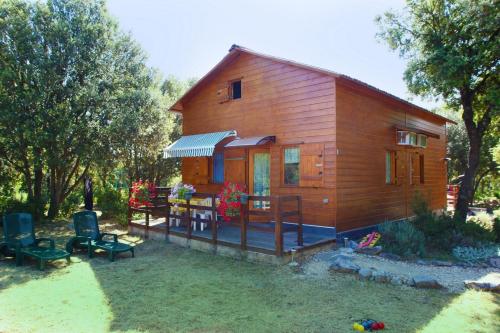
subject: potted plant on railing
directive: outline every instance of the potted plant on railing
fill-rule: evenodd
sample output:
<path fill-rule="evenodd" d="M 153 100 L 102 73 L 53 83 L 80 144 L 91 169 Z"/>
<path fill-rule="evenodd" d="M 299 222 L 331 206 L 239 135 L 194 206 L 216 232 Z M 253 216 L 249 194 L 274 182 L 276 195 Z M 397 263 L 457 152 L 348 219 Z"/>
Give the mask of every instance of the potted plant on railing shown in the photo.
<path fill-rule="evenodd" d="M 132 183 L 131 194 L 129 200 L 129 206 L 133 208 L 148 207 L 154 207 L 152 200 L 157 197 L 157 193 L 155 184 L 147 181 L 140 180 Z"/>
<path fill-rule="evenodd" d="M 239 216 L 240 214 L 241 205 L 248 203 L 248 195 L 245 191 L 245 189 L 243 185 L 228 182 L 224 182 L 224 186 L 218 196 L 219 200 L 218 206 L 217 208 L 218 212 L 222 217 L 224 221 L 228 222 L 233 217 Z"/>
<path fill-rule="evenodd" d="M 168 195 L 169 202 L 174 203 L 172 210 L 174 216 L 171 217 L 171 222 L 176 224 L 176 226 L 179 226 L 181 222 L 180 216 L 184 215 L 186 208 L 181 207 L 177 204 L 182 204 L 186 200 L 192 200 L 192 194 L 196 192 L 196 190 L 193 185 L 178 183 L 173 187 L 169 196 Z"/>
<path fill-rule="evenodd" d="M 174 199 L 187 200 L 191 200 L 192 196 L 196 191 L 196 190 L 193 185 L 178 183 L 173 187 L 170 196 L 169 194 L 169 198 Z"/>

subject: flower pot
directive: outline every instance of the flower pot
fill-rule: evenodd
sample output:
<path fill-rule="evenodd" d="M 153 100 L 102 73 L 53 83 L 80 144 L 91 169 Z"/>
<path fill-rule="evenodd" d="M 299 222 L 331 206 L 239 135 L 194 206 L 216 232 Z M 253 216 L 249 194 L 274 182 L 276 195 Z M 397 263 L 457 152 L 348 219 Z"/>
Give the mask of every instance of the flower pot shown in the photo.
<path fill-rule="evenodd" d="M 192 199 L 192 193 L 190 192 L 186 192 L 184 195 L 184 199 L 188 201 Z"/>
<path fill-rule="evenodd" d="M 248 196 L 247 194 L 243 194 L 240 196 L 240 200 L 241 204 L 245 204 L 244 205 L 248 204 Z"/>

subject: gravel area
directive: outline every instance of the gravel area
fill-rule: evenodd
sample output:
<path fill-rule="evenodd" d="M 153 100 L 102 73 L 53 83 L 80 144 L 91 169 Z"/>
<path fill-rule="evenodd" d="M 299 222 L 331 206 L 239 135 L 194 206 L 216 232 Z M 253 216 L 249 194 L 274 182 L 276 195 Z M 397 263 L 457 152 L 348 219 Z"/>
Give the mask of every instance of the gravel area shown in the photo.
<path fill-rule="evenodd" d="M 317 254 L 308 261 L 303 264 L 303 272 L 309 276 L 325 277 L 329 274 L 328 269 L 332 263 L 334 257 L 339 254 L 347 256 L 356 264 L 363 268 L 369 268 L 374 269 L 380 272 L 386 272 L 395 275 L 407 278 L 411 278 L 418 275 L 427 275 L 432 277 L 451 292 L 460 292 L 464 290 L 464 280 L 477 280 L 488 275 L 494 275 L 500 278 L 500 270 L 492 267 L 486 268 L 468 267 L 423 265 L 411 262 L 391 260 L 377 256 L 373 256 L 356 253 L 347 253 L 336 250 L 329 250 Z"/>

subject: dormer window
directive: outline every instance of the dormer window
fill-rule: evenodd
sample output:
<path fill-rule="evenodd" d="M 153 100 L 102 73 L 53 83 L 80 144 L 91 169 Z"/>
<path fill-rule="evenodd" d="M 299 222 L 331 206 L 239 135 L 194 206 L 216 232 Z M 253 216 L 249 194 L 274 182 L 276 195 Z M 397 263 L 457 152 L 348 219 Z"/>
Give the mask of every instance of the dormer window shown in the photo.
<path fill-rule="evenodd" d="M 241 80 L 238 80 L 230 82 L 230 99 L 240 99 L 242 96 L 242 89 Z"/>

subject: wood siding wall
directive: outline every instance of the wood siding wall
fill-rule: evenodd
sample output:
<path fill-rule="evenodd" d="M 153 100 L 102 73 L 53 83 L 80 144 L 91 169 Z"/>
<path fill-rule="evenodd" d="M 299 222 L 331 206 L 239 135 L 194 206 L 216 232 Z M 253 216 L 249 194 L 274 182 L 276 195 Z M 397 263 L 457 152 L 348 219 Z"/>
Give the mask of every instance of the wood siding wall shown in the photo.
<path fill-rule="evenodd" d="M 403 108 L 397 103 L 365 91 L 361 88 L 337 81 L 336 89 L 337 133 L 337 147 L 339 151 L 337 158 L 337 230 L 339 231 L 368 226 L 388 220 L 393 220 L 413 215 L 411 207 L 414 194 L 419 192 L 427 199 L 432 209 L 440 209 L 446 206 L 446 164 L 444 160 L 446 153 L 446 130 L 444 122 L 435 120 L 428 116 L 421 114 L 409 107 Z M 396 145 L 396 135 L 395 126 L 405 126 L 439 134 L 440 138 L 428 138 L 428 148 L 406 148 Z M 385 184 L 385 151 L 397 151 L 403 162 L 398 178 L 402 178 L 401 184 Z M 410 184 L 409 164 L 411 152 L 417 152 L 424 155 L 424 184 Z"/>
<path fill-rule="evenodd" d="M 303 199 L 303 207 L 304 223 L 331 226 L 335 225 L 336 176 L 335 172 L 336 158 L 335 127 L 335 80 L 331 76 L 248 54 L 242 54 L 225 68 L 210 82 L 200 88 L 188 102 L 183 105 L 183 129 L 184 135 L 212 132 L 226 130 L 236 130 L 241 138 L 262 135 L 275 135 L 277 142 L 271 146 L 271 194 L 294 194 L 301 195 Z M 323 188 L 306 187 L 284 187 L 281 183 L 282 146 L 300 144 L 319 143 L 324 144 L 323 171 Z M 217 92 L 221 85 L 238 78 L 242 80 L 242 98 L 220 104 Z M 210 184 L 196 186 L 201 191 L 218 191 L 221 185 Z M 326 204 L 323 199 L 329 199 Z"/>

